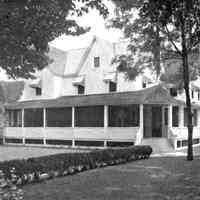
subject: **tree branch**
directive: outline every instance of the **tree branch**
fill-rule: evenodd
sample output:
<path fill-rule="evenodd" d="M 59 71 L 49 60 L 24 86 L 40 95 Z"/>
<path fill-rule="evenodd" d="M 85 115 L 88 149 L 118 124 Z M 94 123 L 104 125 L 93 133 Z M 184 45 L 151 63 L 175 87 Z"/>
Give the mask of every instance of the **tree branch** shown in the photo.
<path fill-rule="evenodd" d="M 174 42 L 172 37 L 171 39 L 170 32 L 167 27 L 165 24 L 165 26 L 166 32 L 164 32 L 167 36 L 169 41 L 170 41 L 175 49 L 176 49 L 177 53 L 181 55 L 182 57 L 182 54 L 181 49 L 180 51 Z"/>

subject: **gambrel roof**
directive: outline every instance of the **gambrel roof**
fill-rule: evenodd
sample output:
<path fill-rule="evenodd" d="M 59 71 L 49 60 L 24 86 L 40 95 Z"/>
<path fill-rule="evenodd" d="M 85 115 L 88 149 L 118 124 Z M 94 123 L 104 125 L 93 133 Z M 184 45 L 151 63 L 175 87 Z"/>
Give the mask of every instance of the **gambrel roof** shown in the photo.
<path fill-rule="evenodd" d="M 113 54 L 113 55 L 117 55 L 125 53 L 127 46 L 127 42 L 111 43 L 95 36 L 94 36 L 93 40 L 87 48 L 74 49 L 66 51 L 58 49 L 54 47 L 50 47 L 49 56 L 51 60 L 52 58 L 52 62 L 53 63 L 49 64 L 48 69 L 54 74 L 58 76 L 66 77 L 77 76 L 84 64 L 94 44 L 98 41 L 99 41 L 103 44 L 109 46 L 110 50 Z"/>

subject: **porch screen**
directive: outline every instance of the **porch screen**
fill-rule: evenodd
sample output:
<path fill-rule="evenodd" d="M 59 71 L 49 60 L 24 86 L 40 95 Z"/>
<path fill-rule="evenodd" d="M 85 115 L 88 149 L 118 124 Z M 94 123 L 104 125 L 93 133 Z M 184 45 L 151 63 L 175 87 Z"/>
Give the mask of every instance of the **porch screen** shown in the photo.
<path fill-rule="evenodd" d="M 41 108 L 38 108 L 34 109 L 24 109 L 24 126 L 27 127 L 42 127 L 43 125 L 43 109 Z"/>
<path fill-rule="evenodd" d="M 177 106 L 173 106 L 172 111 L 172 126 L 174 127 L 178 127 L 179 125 L 179 107 Z"/>
<path fill-rule="evenodd" d="M 197 126 L 197 109 L 193 109 L 192 113 L 193 111 L 193 117 L 192 122 L 193 120 L 193 126 Z M 186 127 L 188 123 L 187 110 L 188 109 L 184 108 L 184 126 Z"/>
<path fill-rule="evenodd" d="M 76 107 L 75 110 L 75 126 L 80 127 L 103 127 L 104 125 L 104 106 L 90 106 L 86 107 Z"/>
<path fill-rule="evenodd" d="M 122 105 L 118 106 L 109 106 L 109 123 L 108 123 L 110 127 L 135 127 L 139 126 L 139 105 Z"/>
<path fill-rule="evenodd" d="M 8 123 L 9 127 L 21 127 L 22 125 L 22 111 L 20 110 L 10 110 L 6 111 L 8 112 Z"/>
<path fill-rule="evenodd" d="M 46 125 L 49 127 L 71 127 L 72 125 L 72 108 L 70 107 L 66 107 L 64 108 L 47 108 L 46 111 Z"/>

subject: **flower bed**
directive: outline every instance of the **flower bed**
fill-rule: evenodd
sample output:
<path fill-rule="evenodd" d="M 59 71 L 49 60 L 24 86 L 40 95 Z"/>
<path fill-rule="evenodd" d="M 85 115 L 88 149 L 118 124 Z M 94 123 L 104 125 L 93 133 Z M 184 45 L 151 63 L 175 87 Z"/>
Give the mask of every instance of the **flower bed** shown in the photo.
<path fill-rule="evenodd" d="M 90 169 L 123 163 L 134 160 L 141 159 L 149 158 L 149 157 L 152 152 L 152 148 L 149 146 L 134 146 L 134 147 L 114 149 L 97 150 L 85 153 L 68 153 L 70 154 L 65 153 L 35 158 L 30 158 L 26 160 L 14 160 L 2 162 L 0 164 L 0 170 L 2 170 L 7 178 L 11 178 L 10 170 L 14 168 L 15 169 L 15 173 L 17 177 L 17 184 L 24 184 L 41 181 L 55 177 L 60 176 L 70 175 L 75 173 Z"/>

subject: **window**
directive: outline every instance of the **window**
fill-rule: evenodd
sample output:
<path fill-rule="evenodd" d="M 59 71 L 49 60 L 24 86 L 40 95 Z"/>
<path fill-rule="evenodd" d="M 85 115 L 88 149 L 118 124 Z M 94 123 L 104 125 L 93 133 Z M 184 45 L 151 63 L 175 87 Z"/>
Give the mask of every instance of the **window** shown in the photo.
<path fill-rule="evenodd" d="M 138 127 L 139 125 L 139 105 L 122 105 L 118 106 L 109 106 L 109 123 L 108 123 L 110 127 Z"/>
<path fill-rule="evenodd" d="M 100 57 L 94 57 L 94 67 L 99 67 L 100 65 Z"/>
<path fill-rule="evenodd" d="M 104 106 L 90 106 L 86 107 L 76 107 L 75 110 L 75 126 L 80 127 L 103 127 L 104 125 Z"/>
<path fill-rule="evenodd" d="M 192 90 L 191 93 L 191 97 L 194 98 L 194 90 Z"/>
<path fill-rule="evenodd" d="M 116 92 L 117 88 L 117 84 L 114 82 L 110 81 L 109 84 L 109 92 Z"/>
<path fill-rule="evenodd" d="M 188 109 L 184 108 L 184 126 L 187 126 L 188 123 L 187 110 Z"/>
<path fill-rule="evenodd" d="M 147 83 L 145 82 L 142 83 L 142 88 L 146 88 L 147 87 Z"/>
<path fill-rule="evenodd" d="M 177 89 L 175 88 L 170 88 L 170 95 L 175 97 L 176 95 L 177 97 Z"/>
<path fill-rule="evenodd" d="M 193 112 L 193 126 L 197 126 L 197 109 L 194 109 Z"/>
<path fill-rule="evenodd" d="M 43 109 L 41 108 L 37 108 L 33 109 L 24 109 L 24 126 L 27 127 L 42 127 L 43 125 Z"/>
<path fill-rule="evenodd" d="M 22 125 L 22 111 L 20 110 L 8 110 L 8 117 L 9 127 L 21 127 Z"/>
<path fill-rule="evenodd" d="M 168 108 L 165 108 L 164 111 L 164 120 L 165 118 L 164 122 L 165 120 L 165 125 L 168 125 Z"/>
<path fill-rule="evenodd" d="M 193 116 L 192 120 L 193 126 L 197 126 L 197 109 L 193 109 L 192 113 L 193 111 Z M 188 122 L 187 110 L 188 109 L 184 108 L 184 126 L 187 126 Z"/>
<path fill-rule="evenodd" d="M 46 123 L 47 127 L 71 127 L 72 125 L 72 108 L 70 107 L 66 107 L 64 108 L 47 108 L 46 111 Z"/>
<path fill-rule="evenodd" d="M 178 115 L 179 113 L 178 114 L 179 111 L 179 107 L 178 106 L 174 106 L 172 109 L 172 126 L 174 127 L 178 127 L 179 125 L 179 121 L 178 123 L 179 119 Z"/>
<path fill-rule="evenodd" d="M 41 96 L 42 94 L 42 89 L 38 87 L 35 88 L 36 96 Z"/>
<path fill-rule="evenodd" d="M 85 92 L 85 87 L 81 85 L 79 85 L 77 86 L 78 92 L 78 94 L 84 94 Z"/>

